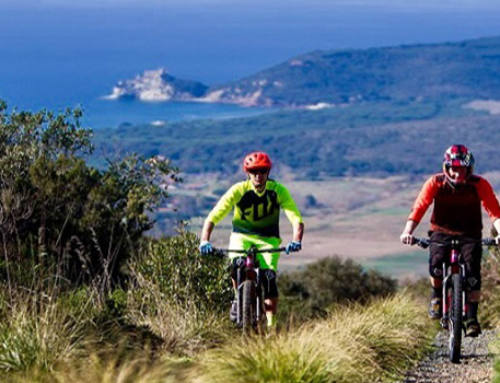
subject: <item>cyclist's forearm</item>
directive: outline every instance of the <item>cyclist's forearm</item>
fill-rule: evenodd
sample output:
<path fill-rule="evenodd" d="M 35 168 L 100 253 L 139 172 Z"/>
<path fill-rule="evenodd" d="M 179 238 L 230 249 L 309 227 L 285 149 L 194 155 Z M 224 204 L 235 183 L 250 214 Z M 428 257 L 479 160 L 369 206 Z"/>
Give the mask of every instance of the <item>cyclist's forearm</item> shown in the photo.
<path fill-rule="evenodd" d="M 303 237 L 304 231 L 304 223 L 298 223 L 293 226 L 293 240 L 296 241 L 301 242 Z"/>
<path fill-rule="evenodd" d="M 497 220 L 493 221 L 493 225 L 497 233 L 497 235 L 500 235 L 500 219 L 495 219 Z"/>
<path fill-rule="evenodd" d="M 211 235 L 215 225 L 214 223 L 208 220 L 205 220 L 202 231 L 201 236 L 201 241 L 210 241 Z"/>
<path fill-rule="evenodd" d="M 418 225 L 418 222 L 412 220 L 408 220 L 406 223 L 405 227 L 403 231 L 403 232 L 408 234 L 412 234 L 414 230 L 415 230 Z"/>

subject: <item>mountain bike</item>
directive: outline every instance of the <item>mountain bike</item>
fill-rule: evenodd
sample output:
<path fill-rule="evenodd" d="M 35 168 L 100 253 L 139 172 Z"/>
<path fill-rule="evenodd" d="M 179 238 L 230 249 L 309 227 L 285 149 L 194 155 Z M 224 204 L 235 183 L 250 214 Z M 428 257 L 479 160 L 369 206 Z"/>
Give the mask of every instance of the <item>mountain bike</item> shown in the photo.
<path fill-rule="evenodd" d="M 265 320 L 264 297 L 264 289 L 262 285 L 262 271 L 259 266 L 256 254 L 263 253 L 283 252 L 287 249 L 285 247 L 277 248 L 269 248 L 259 249 L 255 246 L 251 246 L 248 250 L 236 249 L 238 250 L 214 248 L 214 254 L 221 256 L 231 253 L 242 253 L 243 257 L 238 257 L 236 262 L 239 264 L 236 270 L 236 283 L 237 287 L 236 302 L 237 307 L 236 320 L 236 325 L 242 328 L 244 334 L 248 335 L 253 332 L 259 333 L 263 333 Z"/>
<path fill-rule="evenodd" d="M 460 250 L 462 245 L 466 243 L 477 243 L 481 242 L 483 246 L 490 246 L 495 245 L 495 240 L 491 238 L 480 240 L 457 238 L 453 239 L 447 243 L 434 241 L 414 237 L 413 243 L 425 249 L 432 243 L 442 246 L 450 246 L 451 250 L 448 258 L 443 263 L 442 306 L 442 315 L 440 323 L 443 329 L 449 330 L 449 358 L 452 363 L 456 363 L 460 362 L 461 352 L 462 331 L 466 331 L 464 324 L 468 307 L 467 306 L 467 289 L 464 288 L 467 278 L 465 265 Z"/>

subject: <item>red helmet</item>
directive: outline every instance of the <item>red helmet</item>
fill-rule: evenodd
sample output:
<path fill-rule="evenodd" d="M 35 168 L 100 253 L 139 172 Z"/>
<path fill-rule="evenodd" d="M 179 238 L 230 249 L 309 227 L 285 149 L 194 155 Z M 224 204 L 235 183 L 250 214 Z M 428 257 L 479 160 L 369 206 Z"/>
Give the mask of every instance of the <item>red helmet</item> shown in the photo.
<path fill-rule="evenodd" d="M 443 171 L 448 180 L 453 184 L 457 183 L 461 183 L 465 182 L 468 177 L 472 174 L 474 163 L 474 157 L 470 151 L 463 145 L 453 145 L 448 148 L 444 154 L 443 165 Z M 450 176 L 449 171 L 450 167 L 463 167 L 468 168 L 464 179 L 457 179 Z"/>
<path fill-rule="evenodd" d="M 243 168 L 245 172 L 247 172 L 256 169 L 265 169 L 270 170 L 272 166 L 272 163 L 269 156 L 263 152 L 255 152 L 248 154 L 245 158 L 243 162 Z"/>

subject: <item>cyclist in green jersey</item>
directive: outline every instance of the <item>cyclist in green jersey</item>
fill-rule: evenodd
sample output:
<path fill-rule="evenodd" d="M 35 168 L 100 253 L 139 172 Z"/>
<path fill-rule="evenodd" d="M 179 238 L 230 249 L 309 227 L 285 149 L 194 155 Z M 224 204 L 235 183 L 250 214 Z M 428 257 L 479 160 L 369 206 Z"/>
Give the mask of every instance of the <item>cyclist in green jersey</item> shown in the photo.
<path fill-rule="evenodd" d="M 269 178 L 269 174 L 272 164 L 268 155 L 263 152 L 255 152 L 246 156 L 243 162 L 243 168 L 247 175 L 247 179 L 232 186 L 221 198 L 205 220 L 201 235 L 200 251 L 203 256 L 209 254 L 213 251 L 210 239 L 213 229 L 230 211 L 234 209 L 232 224 L 233 229 L 230 237 L 229 248 L 234 249 L 247 249 L 254 244 L 258 248 L 277 248 L 281 243 L 279 231 L 279 221 L 280 209 L 283 209 L 293 228 L 293 240 L 286 245 L 286 253 L 300 251 L 304 228 L 302 217 L 288 190 L 281 184 Z M 257 255 L 260 267 L 263 271 L 264 285 L 264 301 L 268 327 L 273 327 L 276 323 L 275 316 L 277 308 L 278 298 L 276 279 L 279 257 L 279 253 L 262 253 Z M 233 287 L 236 291 L 236 276 L 238 253 L 229 253 L 233 265 L 232 272 Z M 231 319 L 235 321 L 236 313 L 236 304 L 234 300 L 231 309 Z"/>

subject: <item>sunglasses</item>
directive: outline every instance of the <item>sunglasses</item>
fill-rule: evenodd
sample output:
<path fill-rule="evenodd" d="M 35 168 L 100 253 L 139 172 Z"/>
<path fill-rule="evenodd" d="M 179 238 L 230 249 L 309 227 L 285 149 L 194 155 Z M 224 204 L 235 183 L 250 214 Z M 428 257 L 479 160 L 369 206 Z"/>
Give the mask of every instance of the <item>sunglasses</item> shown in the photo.
<path fill-rule="evenodd" d="M 248 172 L 254 175 L 259 174 L 265 174 L 270 170 L 266 169 L 253 169 Z"/>

